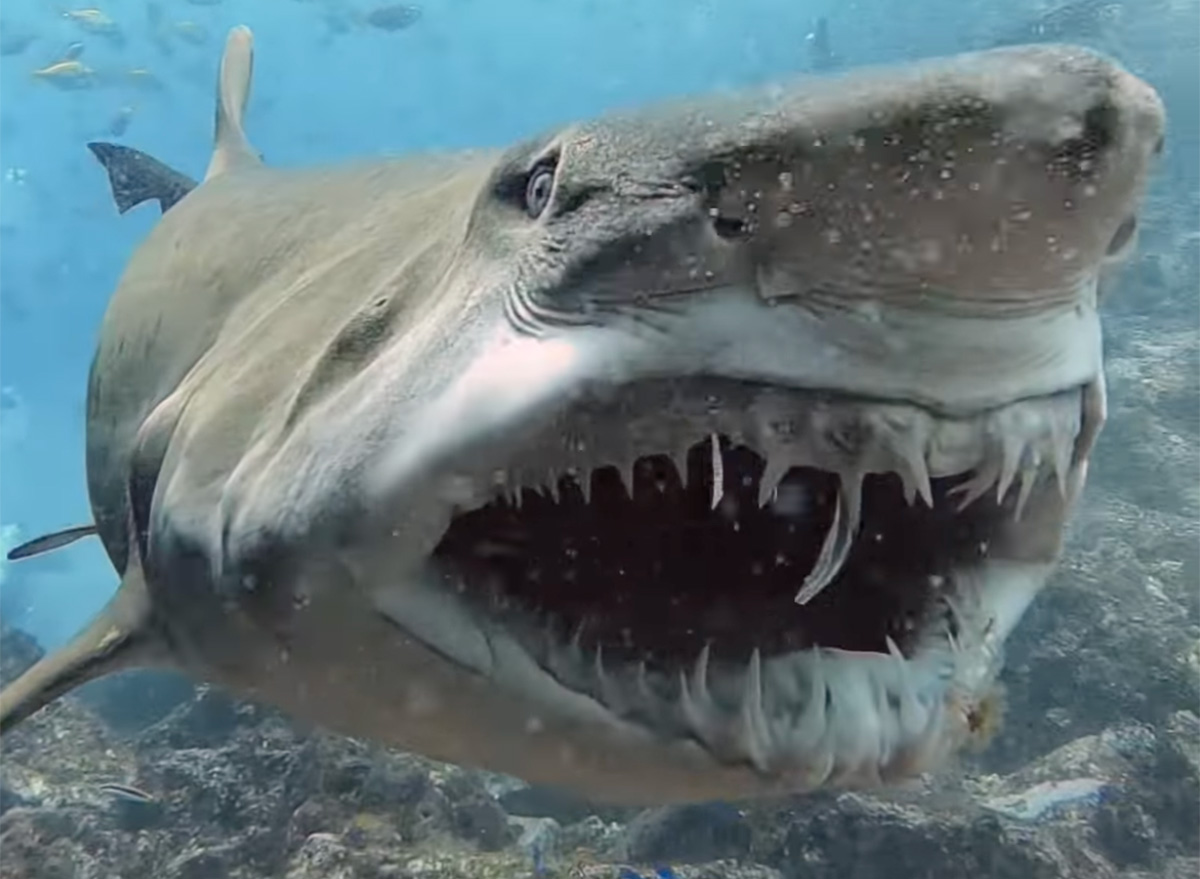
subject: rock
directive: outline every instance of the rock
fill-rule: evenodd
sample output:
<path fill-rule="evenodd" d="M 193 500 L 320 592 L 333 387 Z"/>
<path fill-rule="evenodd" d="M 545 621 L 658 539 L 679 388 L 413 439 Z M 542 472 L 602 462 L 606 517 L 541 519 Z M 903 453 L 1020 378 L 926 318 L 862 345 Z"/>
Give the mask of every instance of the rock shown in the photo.
<path fill-rule="evenodd" d="M 557 862 L 562 857 L 562 828 L 553 818 L 534 818 L 516 817 L 510 819 L 511 823 L 520 830 L 515 846 L 528 857 L 532 863 L 539 864 Z"/>
<path fill-rule="evenodd" d="M 746 814 L 733 806 L 725 804 L 708 804 L 665 807 L 643 811 L 627 828 L 620 847 L 620 855 L 623 859 L 642 862 L 701 862 L 725 858 L 741 858 L 749 852 L 752 834 Z"/>
<path fill-rule="evenodd" d="M 463 801 L 455 803 L 452 808 L 453 822 L 456 835 L 465 840 L 473 842 L 483 851 L 497 851 L 515 842 L 518 836 L 517 831 L 510 825 L 508 817 L 496 801 L 486 794 L 476 794 Z"/>

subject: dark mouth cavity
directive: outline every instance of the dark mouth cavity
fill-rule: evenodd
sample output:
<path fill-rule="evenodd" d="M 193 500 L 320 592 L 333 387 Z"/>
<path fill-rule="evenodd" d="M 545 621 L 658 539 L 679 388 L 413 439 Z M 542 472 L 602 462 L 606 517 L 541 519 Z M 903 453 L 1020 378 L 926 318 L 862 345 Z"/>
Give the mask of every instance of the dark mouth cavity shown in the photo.
<path fill-rule="evenodd" d="M 836 476 L 807 467 L 793 468 L 782 482 L 775 500 L 760 510 L 757 499 L 764 460 L 753 451 L 722 438 L 724 495 L 716 510 L 711 507 L 713 471 L 710 440 L 699 441 L 689 449 L 686 474 L 680 474 L 666 455 L 638 459 L 631 491 L 613 466 L 592 470 L 590 503 L 571 476 L 560 478 L 558 501 L 547 491 L 523 490 L 520 507 L 500 498 L 455 519 L 433 556 L 462 578 L 463 594 L 497 619 L 513 613 L 527 623 L 530 617 L 563 643 L 578 632 L 583 647 L 602 646 L 605 657 L 671 670 L 690 666 L 707 642 L 714 657 L 743 663 L 756 647 L 764 658 L 815 646 L 886 653 L 889 635 L 907 653 L 933 613 L 943 615 L 954 630 L 944 602 L 938 600 L 951 569 L 983 558 L 996 517 L 1011 514 L 989 494 L 959 513 L 957 498 L 946 494 L 962 477 L 933 480 L 934 508 L 906 502 L 898 475 L 869 475 L 864 482 L 862 525 L 847 563 L 834 581 L 808 605 L 795 603 L 796 592 L 814 564 L 833 517 Z"/>

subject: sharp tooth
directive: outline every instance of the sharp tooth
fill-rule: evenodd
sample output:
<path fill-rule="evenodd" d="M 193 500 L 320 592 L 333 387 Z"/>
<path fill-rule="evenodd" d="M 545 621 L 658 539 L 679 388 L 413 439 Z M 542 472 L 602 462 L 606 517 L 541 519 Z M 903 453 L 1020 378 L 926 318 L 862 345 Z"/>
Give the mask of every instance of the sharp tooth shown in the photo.
<path fill-rule="evenodd" d="M 816 564 L 805 580 L 795 599 L 797 604 L 805 605 L 822 591 L 837 575 L 846 561 L 859 528 L 861 509 L 861 474 L 841 474 L 833 521 L 822 545 Z"/>
<path fill-rule="evenodd" d="M 775 499 L 780 483 L 790 468 L 788 461 L 781 451 L 767 455 L 765 467 L 760 482 L 758 496 L 759 507 L 764 507 Z"/>
<path fill-rule="evenodd" d="M 724 476 L 722 454 L 719 436 L 715 433 L 710 434 L 711 452 L 712 482 L 712 492 L 710 508 L 715 510 L 723 497 L 724 489 Z"/>
<path fill-rule="evenodd" d="M 903 483 L 906 502 L 911 506 L 918 494 L 927 506 L 932 509 L 934 505 L 932 495 L 932 489 L 923 451 L 919 449 L 910 447 L 898 450 L 899 454 L 899 460 L 902 466 L 899 472 Z"/>
<path fill-rule="evenodd" d="M 1075 443 L 1074 460 L 1078 464 L 1086 461 L 1091 453 L 1097 437 L 1107 417 L 1106 385 L 1104 375 L 1100 374 L 1094 381 L 1085 386 L 1081 402 L 1082 418 L 1080 431 Z"/>
<path fill-rule="evenodd" d="M 1020 465 L 1024 447 L 1023 440 L 1007 433 L 1001 437 L 1002 449 L 1002 464 L 997 486 L 997 503 L 1002 502 L 1012 484 Z"/>
<path fill-rule="evenodd" d="M 561 499 L 560 495 L 560 491 L 558 483 L 558 475 L 556 471 L 550 470 L 547 474 L 544 486 L 555 503 L 559 503 Z"/>
<path fill-rule="evenodd" d="M 639 696 L 648 706 L 652 706 L 656 704 L 658 700 L 650 689 L 647 676 L 646 664 L 644 660 L 638 663 L 636 675 L 636 685 Z"/>
<path fill-rule="evenodd" d="M 710 659 L 710 645 L 706 643 L 697 658 L 692 675 L 692 690 L 701 706 L 707 708 L 711 706 L 712 702 L 707 683 L 707 672 Z"/>
<path fill-rule="evenodd" d="M 1020 521 L 1023 511 L 1030 497 L 1038 477 L 1040 460 L 1034 464 L 1021 469 L 1018 497 L 1014 512 L 1014 521 Z M 1041 459 L 1036 454 L 1035 459 Z"/>
<path fill-rule="evenodd" d="M 833 767 L 834 749 L 822 745 L 827 732 L 828 721 L 826 708 L 827 696 L 827 680 L 824 669 L 821 649 L 817 648 L 810 652 L 811 686 L 807 704 L 788 735 L 787 747 L 791 753 L 801 756 L 805 762 L 805 780 L 808 785 L 819 785 L 825 781 Z"/>
<path fill-rule="evenodd" d="M 761 660 L 760 651 L 756 648 L 752 654 L 744 681 L 741 705 L 736 733 L 736 739 L 746 755 L 758 770 L 765 773 L 769 768 L 770 745 L 768 725 L 762 701 Z"/>
<path fill-rule="evenodd" d="M 926 714 L 921 705 L 909 671 L 908 661 L 903 655 L 894 640 L 888 635 L 886 642 L 889 653 L 893 659 L 899 697 L 899 716 L 901 729 L 910 733 L 915 733 L 923 729 L 928 721 Z"/>
<path fill-rule="evenodd" d="M 957 507 L 957 511 L 961 512 L 985 494 L 991 486 L 995 484 L 999 476 L 1000 466 L 993 460 L 989 460 L 979 466 L 972 477 L 949 490 L 948 495 L 963 495 Z"/>
<path fill-rule="evenodd" d="M 581 643 L 584 630 L 587 620 L 585 619 L 579 622 L 574 631 L 568 646 L 568 654 L 575 663 L 582 664 L 584 659 Z"/>
<path fill-rule="evenodd" d="M 1065 498 L 1068 492 L 1068 480 L 1074 443 L 1074 438 L 1069 430 L 1065 430 L 1056 420 L 1052 428 L 1052 448 L 1054 472 L 1061 496 Z"/>
<path fill-rule="evenodd" d="M 590 504 L 592 491 L 591 482 L 591 473 L 585 469 L 577 472 L 574 478 L 580 490 L 585 503 Z"/>
<path fill-rule="evenodd" d="M 706 742 L 712 740 L 714 735 L 714 707 L 707 685 L 707 667 L 709 659 L 709 646 L 706 644 L 696 661 L 691 677 L 680 671 L 680 702 L 685 721 Z"/>

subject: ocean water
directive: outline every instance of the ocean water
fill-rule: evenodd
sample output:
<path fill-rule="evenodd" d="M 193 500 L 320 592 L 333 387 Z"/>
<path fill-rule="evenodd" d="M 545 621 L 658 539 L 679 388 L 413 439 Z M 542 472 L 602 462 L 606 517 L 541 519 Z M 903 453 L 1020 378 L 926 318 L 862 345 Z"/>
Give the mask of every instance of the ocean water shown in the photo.
<path fill-rule="evenodd" d="M 107 0 L 94 6 L 5 0 L 0 14 L 0 539 L 6 547 L 91 519 L 84 448 L 89 371 L 106 309 L 131 254 L 161 219 L 154 203 L 118 215 L 104 171 L 85 145 L 99 140 L 132 146 L 197 179 L 212 153 L 214 89 L 225 35 L 237 24 L 253 30 L 256 54 L 253 87 L 245 124 L 251 142 L 270 166 L 301 169 L 363 158 L 508 146 L 570 122 L 662 101 L 762 85 L 796 73 L 824 75 L 1030 41 L 1072 43 L 1100 50 L 1155 87 L 1167 108 L 1167 133 L 1140 219 L 1138 251 L 1104 295 L 1119 322 L 1110 328 L 1110 344 L 1140 363 L 1143 398 L 1123 384 L 1116 429 L 1092 476 L 1124 499 L 1123 516 L 1169 515 L 1185 548 L 1200 509 L 1191 485 L 1200 474 L 1200 401 L 1195 397 L 1200 308 L 1200 2 L 1193 0 L 959 2 L 866 0 L 832 3 L 783 0 L 436 0 L 374 5 L 368 0 Z M 0 618 L 49 652 L 66 644 L 111 599 L 119 580 L 99 539 L 88 538 L 55 552 L 0 567 Z M 667 845 L 662 857 L 619 857 L 637 851 L 629 835 L 637 814 L 600 812 L 593 839 L 626 840 L 573 875 L 694 875 L 683 861 L 724 861 Z M 299 867 L 295 847 L 282 844 L 277 858 L 256 865 L 239 855 L 206 876 L 232 865 L 245 876 L 475 875 L 448 866 L 364 867 L 310 853 Z M 997 804 L 995 811 L 1030 821 L 1062 800 L 1093 807 L 1120 779 L 1072 770 L 1038 788 L 1046 801 Z M 128 723 L 138 734 L 193 695 L 189 685 L 147 680 L 110 693 L 106 724 L 153 701 L 148 720 Z M 1172 603 L 1177 637 L 1197 642 L 1200 570 L 1183 549 L 1154 601 Z M 512 854 L 495 875 L 569 875 L 566 861 L 519 842 L 538 838 L 540 817 L 507 810 L 525 823 L 495 849 Z M 719 855 L 733 852 L 711 875 L 754 875 L 755 863 L 784 876 L 806 876 L 792 856 L 716 846 Z M 1159 719 L 1188 708 L 1200 676 L 1196 648 L 1181 659 L 1178 688 L 1146 696 L 1145 709 Z M 1051 752 L 1069 736 L 1000 740 L 1005 771 Z M 1174 449 L 1127 478 L 1121 442 L 1161 443 Z M 152 837 L 176 854 L 128 862 L 121 876 L 154 875 L 183 850 L 179 837 Z M 122 858 L 117 847 L 91 861 L 69 858 L 75 876 L 102 875 Z M 372 838 L 371 821 L 352 819 L 356 831 L 313 825 L 340 846 L 356 834 Z M 695 819 L 727 841 L 749 818 Z M 1138 434 L 1119 425 L 1162 418 L 1162 431 Z M 1098 719 L 1070 727 L 1071 736 L 1099 733 L 1107 723 Z M 448 844 L 435 835 L 421 843 L 434 862 Z M 1036 668 L 1036 650 L 1020 641 L 1022 669 Z M 1032 697 L 1008 710 L 1034 712 L 1042 704 Z M 1186 838 L 1169 857 L 1196 857 Z M 387 843 L 400 852 L 420 833 Z M 488 796 L 517 789 L 497 781 Z M 1177 381 L 1166 391 L 1154 383 L 1165 375 Z M 1113 707 L 1109 724 L 1128 719 Z"/>

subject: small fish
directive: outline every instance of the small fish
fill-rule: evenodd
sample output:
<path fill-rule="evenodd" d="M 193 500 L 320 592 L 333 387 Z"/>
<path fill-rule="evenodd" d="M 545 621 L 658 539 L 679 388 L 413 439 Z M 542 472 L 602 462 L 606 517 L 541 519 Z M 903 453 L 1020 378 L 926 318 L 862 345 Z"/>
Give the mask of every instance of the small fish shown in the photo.
<path fill-rule="evenodd" d="M 186 0 L 191 4 L 197 6 L 214 6 L 219 5 L 223 0 Z"/>
<path fill-rule="evenodd" d="M 106 783 L 99 786 L 101 792 L 123 801 L 147 804 L 158 802 L 152 794 L 134 786 L 121 783 Z"/>
<path fill-rule="evenodd" d="M 71 21 L 85 31 L 103 36 L 118 46 L 123 46 L 125 41 L 124 35 L 118 24 L 96 7 L 76 10 L 67 10 L 62 13 L 63 17 Z"/>
<path fill-rule="evenodd" d="M 657 867 L 651 877 L 645 877 L 640 873 L 628 867 L 622 867 L 618 875 L 618 879 L 678 879 L 677 874 L 669 867 Z"/>
<path fill-rule="evenodd" d="M 363 16 L 363 20 L 366 24 L 384 31 L 393 32 L 405 29 L 416 23 L 421 17 L 421 9 L 415 6 L 404 4 L 393 4 L 375 8 Z"/>
<path fill-rule="evenodd" d="M 60 60 L 68 61 L 77 60 L 83 53 L 86 45 L 78 40 L 69 44 L 64 51 L 62 58 Z"/>
<path fill-rule="evenodd" d="M 6 556 L 7 561 L 14 561 L 47 553 L 75 542 L 80 539 L 97 534 L 96 527 L 91 524 L 71 527 L 37 537 L 9 550 Z M 13 172 L 21 171 L 21 180 L 24 175 L 23 169 L 10 169 L 6 177 L 11 180 L 17 179 Z"/>
<path fill-rule="evenodd" d="M 93 87 L 96 83 L 96 76 L 95 71 L 76 60 L 68 60 L 54 63 L 43 68 L 33 71 L 33 76 L 43 79 L 61 89 L 81 89 Z"/>

